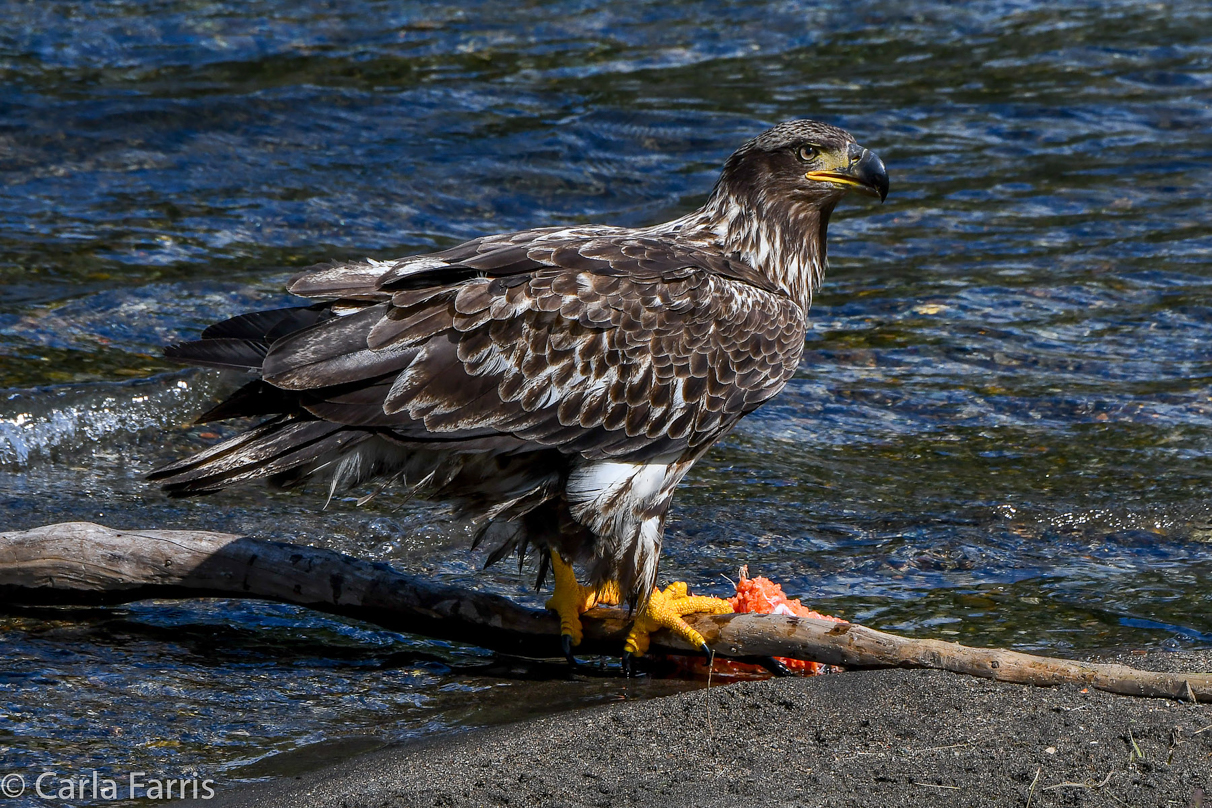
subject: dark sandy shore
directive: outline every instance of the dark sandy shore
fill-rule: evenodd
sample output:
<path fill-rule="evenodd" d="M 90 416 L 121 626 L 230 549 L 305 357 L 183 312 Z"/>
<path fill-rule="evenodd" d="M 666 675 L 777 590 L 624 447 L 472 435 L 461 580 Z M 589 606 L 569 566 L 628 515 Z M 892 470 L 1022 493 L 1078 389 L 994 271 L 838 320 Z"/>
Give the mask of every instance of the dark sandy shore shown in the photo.
<path fill-rule="evenodd" d="M 629 702 L 379 750 L 296 778 L 220 791 L 207 805 L 353 808 L 357 806 L 863 806 L 1170 806 L 1212 808 L 1212 706 L 1118 696 L 1072 687 L 1047 689 L 1001 684 L 939 672 L 894 670 L 741 683 L 693 692 L 641 702 Z M 1154 669 L 1212 671 L 1212 652 L 1128 655 L 1113 661 Z"/>

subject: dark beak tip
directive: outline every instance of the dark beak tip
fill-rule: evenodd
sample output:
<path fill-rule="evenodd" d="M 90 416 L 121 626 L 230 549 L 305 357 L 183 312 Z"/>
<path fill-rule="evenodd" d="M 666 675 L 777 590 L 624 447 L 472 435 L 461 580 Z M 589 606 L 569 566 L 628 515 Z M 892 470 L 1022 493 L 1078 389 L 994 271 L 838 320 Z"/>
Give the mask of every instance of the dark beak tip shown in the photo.
<path fill-rule="evenodd" d="M 867 149 L 857 167 L 860 175 L 860 181 L 876 192 L 882 203 L 886 200 L 889 189 L 889 181 L 884 162 L 873 152 Z"/>

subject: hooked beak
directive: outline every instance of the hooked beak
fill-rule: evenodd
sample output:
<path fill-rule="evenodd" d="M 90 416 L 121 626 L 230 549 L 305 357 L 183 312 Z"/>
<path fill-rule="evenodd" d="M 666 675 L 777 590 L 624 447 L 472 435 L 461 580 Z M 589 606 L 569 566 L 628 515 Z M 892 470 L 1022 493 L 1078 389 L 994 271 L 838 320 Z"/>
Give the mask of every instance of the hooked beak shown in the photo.
<path fill-rule="evenodd" d="M 804 176 L 809 180 L 827 182 L 871 196 L 879 197 L 882 203 L 885 199 L 889 189 L 889 182 L 885 166 L 880 158 L 870 150 L 851 144 L 848 155 L 850 159 L 848 166 L 836 169 L 809 172 Z"/>

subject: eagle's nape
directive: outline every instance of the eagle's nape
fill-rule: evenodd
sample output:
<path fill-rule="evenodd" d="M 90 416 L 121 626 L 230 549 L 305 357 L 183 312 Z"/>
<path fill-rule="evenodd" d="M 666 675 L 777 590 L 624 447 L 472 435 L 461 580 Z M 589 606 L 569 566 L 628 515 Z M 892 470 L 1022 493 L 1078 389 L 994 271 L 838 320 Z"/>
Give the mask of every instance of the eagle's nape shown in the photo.
<path fill-rule="evenodd" d="M 685 585 L 654 591 L 665 517 L 675 488 L 694 462 L 745 415 L 777 393 L 796 371 L 804 342 L 807 309 L 825 268 L 825 235 L 830 213 L 848 189 L 885 197 L 888 185 L 882 162 L 841 129 L 809 121 L 789 121 L 753 139 L 731 156 L 705 206 L 677 220 L 647 228 L 555 227 L 480 238 L 446 251 L 392 261 L 336 263 L 315 267 L 291 279 L 291 292 L 318 301 L 306 306 L 245 314 L 207 328 L 198 341 L 168 347 L 166 355 L 191 364 L 255 372 L 259 376 L 200 418 L 206 421 L 248 416 L 267 418 L 255 428 L 151 474 L 174 497 L 213 492 L 258 477 L 286 487 L 324 476 L 331 492 L 376 478 L 395 482 L 418 494 L 451 502 L 476 525 L 476 541 L 494 545 L 487 562 L 534 546 L 540 549 L 540 584 L 550 565 L 556 568 L 556 604 L 570 645 L 579 633 L 579 612 L 612 596 L 639 607 L 630 651 L 642 654 L 648 631 L 662 625 L 701 645 L 680 616 L 688 609 L 722 610 L 719 604 L 686 597 Z M 579 586 L 569 562 L 582 567 L 589 586 Z"/>

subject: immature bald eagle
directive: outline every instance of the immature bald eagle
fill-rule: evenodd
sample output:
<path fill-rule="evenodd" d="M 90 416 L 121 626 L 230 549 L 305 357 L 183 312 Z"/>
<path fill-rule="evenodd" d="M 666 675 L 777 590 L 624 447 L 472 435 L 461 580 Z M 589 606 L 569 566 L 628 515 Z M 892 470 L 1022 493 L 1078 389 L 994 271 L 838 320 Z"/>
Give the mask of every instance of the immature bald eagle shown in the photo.
<path fill-rule="evenodd" d="M 581 640 L 580 613 L 596 602 L 628 601 L 639 610 L 628 653 L 645 651 L 648 631 L 663 624 L 701 647 L 704 640 L 680 618 L 691 611 L 730 611 L 726 601 L 686 597 L 685 584 L 654 590 L 664 522 L 677 483 L 708 447 L 785 386 L 796 370 L 804 343 L 807 310 L 826 266 L 826 226 L 834 208 L 849 189 L 885 198 L 889 183 L 882 161 L 838 127 L 805 120 L 784 122 L 742 145 L 728 160 L 704 207 L 670 222 L 639 229 L 593 226 L 551 227 L 480 238 L 445 251 L 395 260 L 321 264 L 292 278 L 290 292 L 323 301 L 309 306 L 251 313 L 210 326 L 198 341 L 168 347 L 167 356 L 195 364 L 255 371 L 259 377 L 198 420 L 271 415 L 256 428 L 151 474 L 172 495 L 195 495 L 263 476 L 282 486 L 324 474 L 333 490 L 383 476 L 428 497 L 451 501 L 477 522 L 479 538 L 496 544 L 488 563 L 531 545 L 541 547 L 539 583 L 552 563 L 557 579 L 551 605 L 561 616 L 566 651 Z M 570 564 L 581 566 L 589 586 L 579 586 Z"/>

